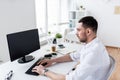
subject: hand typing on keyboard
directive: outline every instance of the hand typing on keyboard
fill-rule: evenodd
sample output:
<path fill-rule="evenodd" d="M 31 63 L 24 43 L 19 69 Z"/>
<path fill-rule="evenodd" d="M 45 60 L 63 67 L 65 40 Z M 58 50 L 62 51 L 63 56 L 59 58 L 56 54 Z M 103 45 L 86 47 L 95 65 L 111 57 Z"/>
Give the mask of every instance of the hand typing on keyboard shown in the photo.
<path fill-rule="evenodd" d="M 54 62 L 50 59 L 45 59 L 40 61 L 36 64 L 39 65 L 43 65 L 44 67 L 48 67 L 52 65 L 53 63 Z"/>
<path fill-rule="evenodd" d="M 32 72 L 35 72 L 39 74 L 39 75 L 43 75 L 44 73 L 44 71 L 45 67 L 41 65 L 37 66 L 35 66 L 32 70 Z"/>
<path fill-rule="evenodd" d="M 45 66 L 46 67 L 51 66 L 53 62 L 51 59 L 43 59 L 45 60 L 40 60 L 37 64 L 32 70 L 32 72 L 35 72 L 39 74 L 39 75 L 43 75 L 44 73 Z"/>
<path fill-rule="evenodd" d="M 40 75 L 38 73 L 34 72 L 32 72 L 32 70 L 35 66 L 39 66 L 40 64 L 37 63 L 41 61 L 45 59 L 44 58 L 41 58 L 37 60 L 25 73 L 27 74 L 34 75 Z M 44 66 L 48 64 L 47 63 L 43 63 L 40 65 Z"/>

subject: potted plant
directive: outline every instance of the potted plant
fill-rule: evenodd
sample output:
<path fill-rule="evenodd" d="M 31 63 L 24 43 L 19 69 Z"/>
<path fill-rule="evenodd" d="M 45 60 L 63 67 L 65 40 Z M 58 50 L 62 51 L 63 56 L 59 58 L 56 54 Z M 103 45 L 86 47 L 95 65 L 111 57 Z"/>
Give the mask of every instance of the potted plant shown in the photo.
<path fill-rule="evenodd" d="M 55 37 L 57 40 L 57 42 L 59 45 L 62 39 L 62 34 L 58 33 L 56 33 Z"/>
<path fill-rule="evenodd" d="M 57 39 L 58 39 L 62 38 L 62 34 L 58 33 L 55 35 L 56 40 Z"/>

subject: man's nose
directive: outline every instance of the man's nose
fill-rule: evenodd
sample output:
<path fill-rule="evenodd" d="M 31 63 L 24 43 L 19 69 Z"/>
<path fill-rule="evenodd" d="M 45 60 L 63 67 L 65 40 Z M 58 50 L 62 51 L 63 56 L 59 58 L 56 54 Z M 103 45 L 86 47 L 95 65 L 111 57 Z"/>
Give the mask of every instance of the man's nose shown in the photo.
<path fill-rule="evenodd" d="M 78 35 L 78 32 L 76 32 L 76 35 Z"/>
<path fill-rule="evenodd" d="M 78 37 L 78 33 L 76 33 L 77 38 Z"/>

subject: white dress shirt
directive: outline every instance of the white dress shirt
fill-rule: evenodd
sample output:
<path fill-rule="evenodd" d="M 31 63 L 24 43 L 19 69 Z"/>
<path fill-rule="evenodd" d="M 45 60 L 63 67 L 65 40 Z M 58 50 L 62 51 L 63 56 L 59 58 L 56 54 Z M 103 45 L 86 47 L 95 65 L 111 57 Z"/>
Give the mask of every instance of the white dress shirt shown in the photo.
<path fill-rule="evenodd" d="M 109 55 L 108 54 L 105 47 L 104 46 L 98 39 L 99 38 L 96 38 L 90 42 L 87 44 L 86 44 L 79 50 L 75 53 L 71 53 L 70 55 L 73 61 L 80 61 L 80 63 L 81 64 L 77 65 L 76 69 L 67 75 L 66 76 L 66 80 L 107 80 L 106 77 L 109 67 L 110 63 Z"/>

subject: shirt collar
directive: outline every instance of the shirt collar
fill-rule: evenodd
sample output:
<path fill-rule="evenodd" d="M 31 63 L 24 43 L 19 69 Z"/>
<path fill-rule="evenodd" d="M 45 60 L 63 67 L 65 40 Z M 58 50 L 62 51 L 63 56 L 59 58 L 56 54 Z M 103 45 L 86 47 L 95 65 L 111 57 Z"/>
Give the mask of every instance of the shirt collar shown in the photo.
<path fill-rule="evenodd" d="M 95 44 L 98 40 L 97 36 L 96 38 L 95 38 L 90 42 L 86 44 L 85 43 L 85 48 L 87 48 Z"/>

